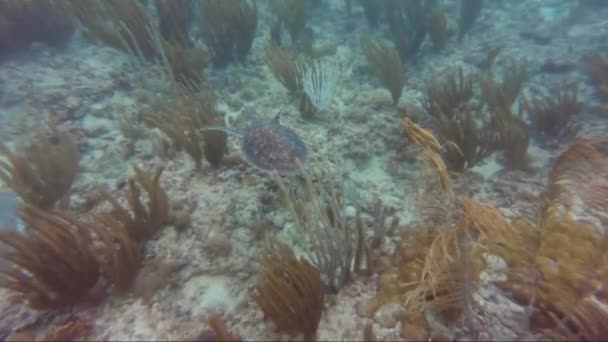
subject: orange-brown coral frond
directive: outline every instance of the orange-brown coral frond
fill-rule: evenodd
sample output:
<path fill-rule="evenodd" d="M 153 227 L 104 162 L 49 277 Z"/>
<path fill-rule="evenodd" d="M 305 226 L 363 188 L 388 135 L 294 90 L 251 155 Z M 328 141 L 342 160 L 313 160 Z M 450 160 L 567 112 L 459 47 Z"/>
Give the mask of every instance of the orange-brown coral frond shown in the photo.
<path fill-rule="evenodd" d="M 561 85 L 559 88 L 553 90 L 549 95 L 541 96 L 537 96 L 531 99 L 524 98 L 520 103 L 528 113 L 529 117 L 532 122 L 541 133 L 555 135 L 561 133 L 568 128 L 571 118 L 580 112 L 583 104 L 579 101 L 576 86 Z"/>
<path fill-rule="evenodd" d="M 153 177 L 147 174 L 137 167 L 134 167 L 135 173 L 135 177 L 130 179 L 128 183 L 128 199 L 129 208 L 124 207 L 116 199 L 106 192 L 103 193 L 104 197 L 111 203 L 114 208 L 114 213 L 119 221 L 128 228 L 133 239 L 140 241 L 146 240 L 150 238 L 169 222 L 170 203 L 166 192 L 160 184 L 160 177 L 163 171 L 163 167 L 158 167 Z M 147 198 L 146 206 L 142 201 L 140 187 L 146 192 Z"/>
<path fill-rule="evenodd" d="M 443 115 L 453 119 L 459 112 L 459 108 L 468 103 L 473 98 L 473 76 L 464 74 L 464 69 L 460 68 L 453 72 L 444 80 L 440 80 L 435 77 L 431 80 L 430 84 L 427 89 L 423 103 L 424 108 L 428 114 L 435 118 Z"/>
<path fill-rule="evenodd" d="M 606 198 L 608 191 L 608 180 L 605 176 L 608 172 L 608 152 L 604 146 L 608 146 L 608 139 L 601 137 L 579 138 L 564 152 L 559 156 L 550 173 L 549 178 L 548 198 L 552 203 L 573 209 L 581 209 L 587 212 L 591 211 L 604 217 L 608 211 L 608 204 Z M 574 207 L 578 202 L 584 204 L 584 208 Z"/>
<path fill-rule="evenodd" d="M 437 175 L 442 190 L 451 198 L 453 198 L 453 190 L 451 181 L 446 164 L 440 154 L 442 149 L 441 145 L 433 133 L 425 129 L 408 118 L 405 118 L 402 122 L 402 129 L 410 141 L 415 145 L 421 149 L 421 156 L 427 168 L 427 170 L 432 171 Z M 456 145 L 455 149 L 459 149 Z"/>
<path fill-rule="evenodd" d="M 26 203 L 43 208 L 53 207 L 59 201 L 65 199 L 78 172 L 80 156 L 78 146 L 73 136 L 66 131 L 51 124 L 46 127 L 42 127 L 34 131 L 30 137 L 18 151 L 11 151 L 0 141 L 0 155 L 7 160 L 0 160 L 0 179 L 18 195 Z"/>
<path fill-rule="evenodd" d="M 449 224 L 436 234 L 426 252 L 420 278 L 420 283 L 404 294 L 406 308 L 418 311 L 422 311 L 428 309 L 439 312 L 447 319 L 451 321 L 470 311 L 470 304 L 472 292 L 479 281 L 479 277 L 486 264 L 483 254 L 493 248 L 501 238 L 505 230 L 509 229 L 508 224 L 498 210 L 488 205 L 462 197 L 459 201 L 461 209 L 459 220 Z"/>
<path fill-rule="evenodd" d="M 224 156 L 227 147 L 225 133 L 212 133 L 211 138 L 222 135 L 223 139 L 212 139 L 212 145 L 205 144 L 205 150 L 202 146 L 209 132 L 202 130 L 206 127 L 217 122 L 218 118 L 215 108 L 216 102 L 215 95 L 211 88 L 193 85 L 197 88 L 191 88 L 184 86 L 178 88 L 177 96 L 170 101 L 160 110 L 143 117 L 146 124 L 153 128 L 157 128 L 169 138 L 174 148 L 179 151 L 185 151 L 193 160 L 195 169 L 201 169 L 203 154 L 208 160 Z M 210 149 L 216 155 L 210 156 L 206 151 Z"/>
<path fill-rule="evenodd" d="M 325 292 L 319 271 L 306 260 L 298 260 L 290 248 L 286 245 L 274 241 L 269 243 L 261 259 L 262 269 L 253 297 L 254 301 L 259 305 L 266 317 L 271 319 L 279 330 L 292 335 L 302 333 L 305 340 L 314 340 L 319 322 L 324 309 L 324 296 Z"/>
<path fill-rule="evenodd" d="M 432 132 L 415 123 L 409 118 L 405 118 L 402 122 L 402 127 L 403 131 L 410 141 L 417 146 L 423 148 L 428 148 L 436 152 L 442 151 L 441 145 L 437 139 Z"/>
<path fill-rule="evenodd" d="M 91 223 L 91 227 L 100 243 L 96 250 L 97 257 L 102 271 L 112 282 L 116 291 L 122 293 L 129 290 L 140 266 L 142 255 L 142 248 L 141 244 L 133 239 L 130 234 L 129 228 L 121 221 L 115 218 L 110 214 L 104 214 L 96 217 L 95 221 Z"/>
<path fill-rule="evenodd" d="M 597 301 L 592 298 L 586 298 L 578 303 L 574 306 L 568 308 L 564 315 L 560 317 L 554 314 L 550 315 L 555 327 L 549 328 L 541 329 L 542 334 L 556 341 L 599 341 L 604 339 L 608 334 L 608 325 L 605 324 L 608 322 L 608 310 Z"/>
<path fill-rule="evenodd" d="M 368 64 L 377 78 L 387 90 L 391 93 L 393 104 L 397 104 L 401 96 L 402 90 L 406 80 L 405 73 L 398 51 L 393 47 L 382 43 L 369 37 L 365 37 L 362 41 L 362 48 Z"/>
<path fill-rule="evenodd" d="M 460 198 L 459 200 L 462 210 L 462 220 L 463 226 L 482 240 L 487 241 L 497 236 L 505 233 L 510 227 L 503 216 L 498 209 L 490 205 L 475 201 L 469 198 Z"/>
<path fill-rule="evenodd" d="M 264 53 L 265 62 L 268 67 L 276 79 L 293 95 L 297 94 L 300 90 L 300 77 L 297 63 L 293 56 L 286 50 L 281 47 L 276 43 L 271 41 L 266 47 Z"/>
<path fill-rule="evenodd" d="M 50 309 L 77 304 L 88 298 L 99 279 L 99 266 L 93 248 L 87 224 L 81 221 L 73 214 L 65 212 L 46 212 L 31 206 L 26 205 L 18 214 L 29 230 L 28 235 L 23 235 L 14 231 L 8 231 L 0 233 L 0 240 L 12 249 L 2 254 L 2 258 L 11 263 L 13 267 L 3 272 L 1 279 L 1 285 L 16 292 L 25 299 L 32 308 L 39 309 Z"/>

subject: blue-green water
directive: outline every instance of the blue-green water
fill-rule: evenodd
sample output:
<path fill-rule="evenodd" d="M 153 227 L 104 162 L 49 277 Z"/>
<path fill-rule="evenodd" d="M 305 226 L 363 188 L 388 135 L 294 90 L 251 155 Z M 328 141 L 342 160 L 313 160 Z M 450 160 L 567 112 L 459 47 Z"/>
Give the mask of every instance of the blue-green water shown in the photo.
<path fill-rule="evenodd" d="M 0 337 L 4 340 L 430 340 L 601 340 L 606 337 L 606 230 L 608 226 L 608 25 L 608 1 L 523 0 L 0 0 L 0 241 Z"/>

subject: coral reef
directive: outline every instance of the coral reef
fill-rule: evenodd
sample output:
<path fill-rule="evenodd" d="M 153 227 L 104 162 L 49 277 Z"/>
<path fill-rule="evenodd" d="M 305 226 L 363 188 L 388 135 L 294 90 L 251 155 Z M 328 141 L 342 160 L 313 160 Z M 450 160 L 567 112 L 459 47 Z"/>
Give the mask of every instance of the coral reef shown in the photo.
<path fill-rule="evenodd" d="M 608 7 L 597 2 L 438 0 L 325 1 L 281 0 L 28 1 L 0 1 L 0 224 L 0 340 L 321 340 L 326 341 L 479 340 L 605 340 L 608 301 L 606 260 L 608 216 L 608 161 L 605 42 Z"/>

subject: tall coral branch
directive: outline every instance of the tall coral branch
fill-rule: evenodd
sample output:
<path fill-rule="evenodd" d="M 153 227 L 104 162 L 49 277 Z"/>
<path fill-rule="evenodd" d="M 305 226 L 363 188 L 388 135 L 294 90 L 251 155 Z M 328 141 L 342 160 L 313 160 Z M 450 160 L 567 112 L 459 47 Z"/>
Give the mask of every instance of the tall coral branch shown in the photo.
<path fill-rule="evenodd" d="M 289 91 L 291 95 L 295 95 L 299 93 L 301 83 L 299 77 L 298 66 L 295 60 L 290 53 L 272 41 L 265 47 L 265 61 L 267 65 L 276 79 Z"/>
<path fill-rule="evenodd" d="M 78 146 L 72 135 L 66 131 L 53 125 L 34 130 L 28 141 L 25 142 L 21 148 L 14 152 L 9 150 L 6 145 L 0 142 L 0 155 L 7 160 L 0 160 L 0 179 L 27 203 L 43 208 L 53 207 L 59 201 L 65 199 L 78 172 L 80 155 Z"/>
<path fill-rule="evenodd" d="M 373 39 L 368 38 L 362 40 L 362 48 L 367 60 L 369 66 L 382 85 L 391 93 L 393 104 L 397 104 L 401 96 L 403 86 L 405 85 L 405 74 L 400 57 L 396 49 Z"/>
<path fill-rule="evenodd" d="M 359 271 L 359 267 L 362 256 L 365 251 L 365 246 L 360 242 L 364 240 L 363 231 L 363 224 L 359 217 L 353 223 L 347 220 L 341 200 L 341 194 L 334 183 L 325 186 L 315 185 L 300 164 L 299 176 L 303 179 L 304 196 L 300 198 L 290 193 L 286 186 L 276 174 L 274 177 L 286 206 L 294 217 L 300 232 L 312 245 L 310 256 L 313 262 L 320 272 L 327 288 L 333 293 L 337 293 L 350 278 L 352 271 Z M 350 265 L 354 264 L 355 269 Z"/>
<path fill-rule="evenodd" d="M 262 269 L 252 299 L 260 306 L 266 317 L 271 319 L 276 325 L 278 330 L 292 335 L 302 333 L 307 341 L 315 340 L 317 328 L 324 309 L 324 291 L 319 272 L 307 260 L 298 260 L 289 247 L 276 241 L 268 243 L 261 257 Z"/>
<path fill-rule="evenodd" d="M 28 235 L 23 235 L 15 231 L 5 231 L 0 233 L 0 241 L 11 247 L 9 251 L 2 253 L 2 258 L 14 264 L 11 268 L 3 271 L 0 277 L 0 285 L 14 291 L 24 298 L 33 309 L 53 309 L 80 303 L 90 296 L 99 279 L 100 271 L 92 243 L 91 237 L 86 223 L 77 219 L 75 215 L 64 212 L 46 212 L 31 206 L 26 205 L 18 214 L 29 229 Z"/>
<path fill-rule="evenodd" d="M 214 92 L 209 88 L 202 88 L 195 90 L 179 87 L 177 95 L 159 110 L 144 117 L 144 121 L 150 126 L 158 129 L 168 136 L 176 150 L 186 152 L 194 162 L 194 169 L 199 170 L 202 166 L 203 155 L 213 166 L 219 164 L 227 151 L 227 136 L 225 132 L 205 130 L 203 129 L 217 122 L 218 118 L 216 111 L 216 102 Z"/>
<path fill-rule="evenodd" d="M 100 242 L 100 246 L 96 248 L 97 257 L 102 271 L 106 277 L 108 277 L 113 284 L 116 292 L 123 293 L 131 288 L 132 283 L 139 269 L 142 257 L 142 244 L 131 237 L 130 227 L 127 226 L 110 213 L 96 216 L 90 224 L 92 230 Z"/>
<path fill-rule="evenodd" d="M 169 217 L 170 203 L 166 192 L 160 184 L 160 177 L 163 171 L 162 167 L 157 168 L 153 176 L 147 174 L 137 167 L 134 167 L 135 173 L 135 177 L 130 179 L 128 183 L 128 209 L 122 205 L 113 197 L 108 193 L 103 193 L 105 198 L 111 203 L 114 208 L 114 214 L 121 223 L 129 229 L 129 233 L 134 240 L 139 241 L 144 241 L 150 238 L 169 222 Z M 146 206 L 142 203 L 140 186 L 146 192 L 147 198 Z"/>
<path fill-rule="evenodd" d="M 235 56 L 243 60 L 251 48 L 258 22 L 256 2 L 248 0 L 226 0 L 222 1 L 208 0 L 204 0 L 200 2 L 201 30 L 207 44 L 213 52 L 215 65 L 220 66 L 224 66 L 229 63 Z"/>

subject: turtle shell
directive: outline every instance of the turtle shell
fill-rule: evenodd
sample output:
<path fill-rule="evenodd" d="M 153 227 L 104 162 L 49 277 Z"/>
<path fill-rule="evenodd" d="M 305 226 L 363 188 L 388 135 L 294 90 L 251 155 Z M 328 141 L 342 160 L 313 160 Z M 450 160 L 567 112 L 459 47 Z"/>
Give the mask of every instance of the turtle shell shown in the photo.
<path fill-rule="evenodd" d="M 287 175 L 296 173 L 298 169 L 297 159 L 304 165 L 308 157 L 308 151 L 305 144 L 295 131 L 281 125 L 275 121 L 254 124 L 243 132 L 242 148 L 242 152 L 246 161 L 254 167 L 264 171 L 270 172 L 275 171 L 282 175 Z"/>

